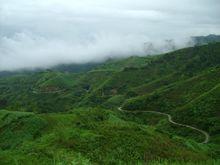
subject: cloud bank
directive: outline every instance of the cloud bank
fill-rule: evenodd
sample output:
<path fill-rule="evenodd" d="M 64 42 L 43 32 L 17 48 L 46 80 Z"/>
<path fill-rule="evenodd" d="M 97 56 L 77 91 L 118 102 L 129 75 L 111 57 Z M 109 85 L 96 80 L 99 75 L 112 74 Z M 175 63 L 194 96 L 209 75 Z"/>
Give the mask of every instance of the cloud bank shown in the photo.
<path fill-rule="evenodd" d="M 132 55 L 145 55 L 149 53 L 146 49 L 146 43 L 151 42 L 155 44 L 157 50 L 166 51 L 166 39 L 174 39 L 177 47 L 183 47 L 187 42 L 187 40 L 190 36 L 203 35 L 214 33 L 220 34 L 220 22 L 219 18 L 220 12 L 220 0 L 184 0 L 180 1 L 176 0 L 152 0 L 154 1 L 138 0 L 134 1 L 130 0 L 83 0 L 79 1 L 75 0 L 47 0 L 43 1 L 25 0 L 0 0 L 0 71 L 33 68 L 45 68 L 64 63 L 81 63 L 102 61 L 110 57 L 126 57 Z"/>

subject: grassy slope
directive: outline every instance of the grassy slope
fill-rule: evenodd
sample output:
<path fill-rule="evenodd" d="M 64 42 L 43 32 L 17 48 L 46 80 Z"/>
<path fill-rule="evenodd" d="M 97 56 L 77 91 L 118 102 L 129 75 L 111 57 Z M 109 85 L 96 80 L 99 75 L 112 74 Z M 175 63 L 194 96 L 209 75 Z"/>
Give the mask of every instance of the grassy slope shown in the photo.
<path fill-rule="evenodd" d="M 87 73 L 77 74 L 54 72 L 46 72 L 34 74 L 30 76 L 17 76 L 4 79 L 0 79 L 0 108 L 5 108 L 14 110 L 18 110 L 42 112 L 67 111 L 72 106 L 80 105 L 87 106 L 105 105 L 109 107 L 112 106 L 108 103 L 114 101 L 116 107 L 117 106 L 127 99 L 139 95 L 144 95 L 152 92 L 164 86 L 196 76 L 199 72 L 219 64 L 219 44 L 216 43 L 199 47 L 184 49 L 175 52 L 153 57 L 132 57 L 128 59 L 108 62 L 97 69 Z M 63 90 L 61 93 L 41 94 L 41 92 L 60 91 L 58 90 Z M 40 92 L 38 94 L 33 94 L 33 89 Z M 39 109 L 37 105 L 41 106 Z"/>
<path fill-rule="evenodd" d="M 150 90 L 150 92 L 165 85 L 175 82 L 185 80 L 192 77 L 197 75 L 202 71 L 220 64 L 220 56 L 219 58 L 220 50 L 220 43 L 215 43 L 217 44 L 213 44 L 197 47 L 184 49 L 163 55 L 157 56 L 150 60 L 146 66 L 138 68 L 126 68 L 121 71 L 116 73 L 95 91 L 91 91 L 90 96 L 87 101 L 89 105 L 89 103 L 98 101 L 99 105 L 104 100 L 106 100 L 115 95 L 119 95 L 123 94 L 129 97 L 132 96 L 139 95 L 141 89 L 143 95 L 145 90 Z M 148 89 L 142 87 L 152 84 Z M 135 88 L 140 90 L 134 90 Z M 152 85 L 154 86 L 152 90 Z"/>
<path fill-rule="evenodd" d="M 57 72 L 47 72 L 9 77 L 0 79 L 0 108 L 16 111 L 30 111 L 38 113 L 57 112 L 66 112 L 77 106 L 85 107 L 96 106 L 115 109 L 124 102 L 124 108 L 133 110 L 138 109 L 145 110 L 158 110 L 167 112 L 173 115 L 176 120 L 202 128 L 210 132 L 211 136 L 211 144 L 206 147 L 200 145 L 192 141 L 187 141 L 173 135 L 181 135 L 188 138 L 198 137 L 197 141 L 202 138 L 186 129 L 174 128 L 167 123 L 166 119 L 152 115 L 124 115 L 101 109 L 90 110 L 82 109 L 69 114 L 48 114 L 36 115 L 32 114 L 18 120 L 17 117 L 12 117 L 14 124 L 8 125 L 0 129 L 2 135 L 1 160 L 9 164 L 15 162 L 44 162 L 48 164 L 61 161 L 68 162 L 80 161 L 79 164 L 93 162 L 101 163 L 120 162 L 126 163 L 130 161 L 141 162 L 145 159 L 149 160 L 160 159 L 170 159 L 171 162 L 175 156 L 179 160 L 183 157 L 189 161 L 202 160 L 211 156 L 206 152 L 212 150 L 211 154 L 218 157 L 219 153 L 216 149 L 219 142 L 219 114 L 218 110 L 219 104 L 219 85 L 220 43 L 184 49 L 163 55 L 153 57 L 141 58 L 135 57 L 118 61 L 111 61 L 96 69 L 86 73 L 77 74 Z M 28 121 L 30 128 L 34 127 L 33 132 L 27 133 L 28 127 L 19 126 Z M 12 137 L 12 132 L 17 130 L 21 131 L 16 138 Z M 25 141 L 17 146 L 16 140 L 20 143 L 21 139 Z M 14 115 L 10 113 L 9 117 L 21 114 L 16 112 Z M 57 90 L 62 92 L 54 93 L 49 93 Z M 143 126 L 143 124 L 152 125 L 152 127 Z M 10 134 L 13 140 L 7 140 Z M 8 114 L 7 110 L 0 113 Z M 0 120 L 5 122 L 4 117 Z M 25 116 L 25 113 L 20 113 Z"/>
<path fill-rule="evenodd" d="M 123 68 L 127 68 L 132 67 L 132 68 L 144 66 L 148 64 L 152 59 L 151 57 L 149 58 L 143 57 L 139 57 L 134 56 L 124 59 L 112 59 L 107 61 L 103 64 L 95 69 L 96 70 L 108 70 L 119 71 L 125 69 Z"/>
<path fill-rule="evenodd" d="M 0 111 L 0 138 L 1 142 L 0 159 L 0 164 L 40 164 L 57 164 L 61 163 L 66 164 L 84 164 L 96 163 L 101 164 L 117 164 L 138 163 L 149 162 L 154 160 L 163 159 L 169 159 L 169 161 L 182 161 L 186 160 L 189 162 L 203 162 L 211 157 L 207 153 L 209 152 L 209 148 L 183 139 L 172 139 L 165 134 L 162 134 L 156 131 L 153 127 L 149 127 L 124 120 L 118 116 L 115 112 L 102 109 L 77 109 L 68 114 L 47 114 L 35 115 L 31 113 Z"/>
<path fill-rule="evenodd" d="M 5 108 L 10 110 L 31 111 L 43 113 L 41 112 L 49 112 L 68 111 L 72 107 L 78 103 L 88 92 L 88 90 L 92 90 L 96 88 L 101 83 L 111 76 L 113 72 L 103 71 L 94 71 L 83 74 L 78 74 L 55 72 L 45 72 L 39 73 L 29 76 L 24 75 L 20 76 L 11 77 L 3 79 L 0 79 L 0 108 Z"/>
<path fill-rule="evenodd" d="M 138 110 L 136 109 L 143 110 L 151 110 L 167 112 L 174 115 L 180 121 L 185 123 L 189 123 L 204 129 L 211 133 L 210 129 L 214 129 L 212 123 L 218 125 L 219 118 L 217 114 L 218 110 L 217 105 L 215 105 L 218 100 L 216 100 L 220 95 L 219 91 L 217 87 L 220 82 L 220 70 L 219 68 L 213 69 L 202 74 L 178 83 L 172 84 L 165 88 L 160 89 L 150 94 L 148 94 L 127 100 L 124 104 L 123 108 L 125 109 Z M 213 108 L 210 108 L 210 106 L 204 106 L 197 110 L 195 114 L 195 109 L 191 108 L 188 109 L 186 105 L 190 103 L 193 108 L 195 102 L 205 97 L 215 101 L 210 103 Z M 184 111 L 185 112 L 177 110 L 184 106 L 185 106 Z M 215 92 L 215 95 L 208 94 L 210 91 Z M 220 128 L 216 127 L 213 131 L 216 132 Z M 188 118 L 193 114 L 195 115 L 191 118 Z M 180 112 L 183 112 L 181 116 Z M 195 117 L 199 115 L 199 118 Z M 202 125 L 199 121 L 202 121 Z M 184 118 L 183 113 L 186 117 Z M 197 122 L 194 120 L 199 120 Z M 184 121 L 181 119 L 185 119 Z"/>

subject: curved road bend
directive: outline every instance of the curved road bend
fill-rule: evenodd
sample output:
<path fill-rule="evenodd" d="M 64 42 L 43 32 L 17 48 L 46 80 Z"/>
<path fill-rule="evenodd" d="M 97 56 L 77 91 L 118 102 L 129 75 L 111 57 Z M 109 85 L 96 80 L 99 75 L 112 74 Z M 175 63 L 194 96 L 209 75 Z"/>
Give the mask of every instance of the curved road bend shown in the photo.
<path fill-rule="evenodd" d="M 152 113 L 166 116 L 168 117 L 168 121 L 173 124 L 176 125 L 189 128 L 197 131 L 204 135 L 205 137 L 204 141 L 201 143 L 205 144 L 209 142 L 210 136 L 207 132 L 200 129 L 196 128 L 195 127 L 184 124 L 181 124 L 176 122 L 172 120 L 172 116 L 166 113 L 159 112 L 155 111 L 132 111 L 124 110 L 120 107 L 117 109 L 122 112 L 133 113 Z"/>

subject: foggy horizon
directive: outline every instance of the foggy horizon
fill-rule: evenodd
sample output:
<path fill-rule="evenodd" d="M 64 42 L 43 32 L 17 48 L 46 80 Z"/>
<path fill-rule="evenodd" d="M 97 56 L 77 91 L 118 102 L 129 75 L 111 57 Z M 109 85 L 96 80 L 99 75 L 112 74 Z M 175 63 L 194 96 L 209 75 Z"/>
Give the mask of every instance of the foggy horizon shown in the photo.
<path fill-rule="evenodd" d="M 167 0 L 169 1 L 156 0 L 152 1 L 138 0 L 135 3 L 130 0 L 108 0 L 104 1 L 98 0 L 91 1 L 87 0 L 78 1 L 62 0 L 64 1 L 52 0 L 38 1 L 22 0 L 18 1 L 12 0 L 0 0 L 0 71 L 11 71 L 23 69 L 48 68 L 60 64 L 68 64 L 72 63 L 81 64 L 91 62 L 99 62 L 111 58 L 127 57 L 135 55 L 141 56 L 151 54 L 151 50 L 146 49 L 145 44 L 151 42 L 155 45 L 155 53 L 165 52 L 171 50 L 165 41 L 166 40 L 172 39 L 175 44 L 176 49 L 188 46 L 191 36 L 205 36 L 211 34 L 220 34 L 220 21 L 218 17 L 220 14 L 220 1 L 216 0 L 212 0 L 208 1 L 204 0 L 184 0 L 180 2 L 176 0 Z"/>

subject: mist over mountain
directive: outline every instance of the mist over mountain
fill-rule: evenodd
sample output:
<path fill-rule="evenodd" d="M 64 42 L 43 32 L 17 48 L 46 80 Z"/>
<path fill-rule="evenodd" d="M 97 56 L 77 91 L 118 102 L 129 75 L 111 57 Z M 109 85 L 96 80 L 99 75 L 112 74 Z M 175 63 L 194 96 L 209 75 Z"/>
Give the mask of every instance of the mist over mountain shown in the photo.
<path fill-rule="evenodd" d="M 97 0 L 0 0 L 0 165 L 134 165 L 220 165 L 220 35 L 220 0 L 212 0 Z"/>
<path fill-rule="evenodd" d="M 50 165 L 59 164 L 104 164 L 108 165 L 117 164 L 140 164 L 159 165 L 163 164 L 188 165 L 219 165 L 220 127 L 220 118 L 219 114 L 220 100 L 220 42 L 216 42 L 193 47 L 186 48 L 163 54 L 141 57 L 135 56 L 122 59 L 110 59 L 97 66 L 87 65 L 61 65 L 55 68 L 38 72 L 15 73 L 10 76 L 0 77 L 0 165 L 30 164 L 46 164 Z M 174 48 L 172 41 L 166 41 L 170 48 Z"/>
<path fill-rule="evenodd" d="M 211 34 L 207 36 L 199 36 L 191 37 L 192 41 L 194 44 L 195 45 L 202 45 L 207 44 L 213 42 L 220 42 L 220 35 L 217 35 Z"/>
<path fill-rule="evenodd" d="M 216 0 L 207 1 L 205 0 L 196 0 L 192 1 L 188 0 L 181 1 L 171 0 L 166 1 L 158 0 L 153 1 L 139 0 L 135 4 L 130 0 L 109 0 L 105 1 L 99 0 L 89 1 L 91 0 L 75 1 L 66 0 L 60 1 L 54 0 L 38 1 L 22 0 L 18 1 L 14 0 L 0 0 L 0 70 L 34 69 L 39 68 L 49 68 L 59 64 L 68 64 L 73 63 L 78 64 L 94 62 L 101 62 L 109 58 L 121 58 L 136 55 L 142 56 L 147 54 L 151 54 L 165 52 L 187 46 L 190 36 L 199 36 L 220 33 L 219 20 L 218 15 L 220 15 L 219 8 L 220 2 Z M 148 50 L 149 44 L 146 49 L 146 43 L 152 43 L 153 47 Z M 171 43 L 175 43 L 174 47 Z"/>
<path fill-rule="evenodd" d="M 163 40 L 163 41 L 156 43 L 151 42 L 147 42 L 143 43 L 142 47 L 143 51 L 143 54 L 136 54 L 132 55 L 122 56 L 120 54 L 117 56 L 113 56 L 105 57 L 104 59 L 100 60 L 94 60 L 87 62 L 83 63 L 79 63 L 71 62 L 65 63 L 59 62 L 50 66 L 44 65 L 46 66 L 40 67 L 31 67 L 14 69 L 10 69 L 7 71 L 1 71 L 0 69 L 0 77 L 2 77 L 19 74 L 24 74 L 22 73 L 28 74 L 36 72 L 40 72 L 49 69 L 54 71 L 75 72 L 73 73 L 85 72 L 90 70 L 101 65 L 106 61 L 113 59 L 113 60 L 122 59 L 127 57 L 136 55 L 137 56 L 157 55 L 158 54 L 170 52 L 181 48 L 188 47 L 197 46 L 207 44 L 209 43 L 220 42 L 220 35 L 216 35 L 213 34 L 206 36 L 197 36 L 191 37 L 180 44 L 180 43 L 176 42 L 172 39 Z"/>

